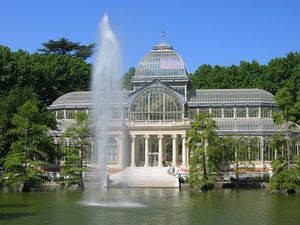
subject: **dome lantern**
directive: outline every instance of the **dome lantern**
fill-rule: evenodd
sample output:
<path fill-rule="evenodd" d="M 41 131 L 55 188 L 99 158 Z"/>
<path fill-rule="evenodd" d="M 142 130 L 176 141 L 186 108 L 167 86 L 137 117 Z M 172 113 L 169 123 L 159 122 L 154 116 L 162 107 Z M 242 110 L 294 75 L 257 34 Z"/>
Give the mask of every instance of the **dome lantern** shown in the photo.
<path fill-rule="evenodd" d="M 175 79 L 180 78 L 178 79 L 187 78 L 188 73 L 185 64 L 183 60 L 178 53 L 174 50 L 172 45 L 167 44 L 165 41 L 165 35 L 163 31 L 162 39 L 161 43 L 153 46 L 152 50 L 149 51 L 141 60 L 138 65 L 135 73 L 134 80 L 145 80 L 150 81 L 156 79 Z"/>

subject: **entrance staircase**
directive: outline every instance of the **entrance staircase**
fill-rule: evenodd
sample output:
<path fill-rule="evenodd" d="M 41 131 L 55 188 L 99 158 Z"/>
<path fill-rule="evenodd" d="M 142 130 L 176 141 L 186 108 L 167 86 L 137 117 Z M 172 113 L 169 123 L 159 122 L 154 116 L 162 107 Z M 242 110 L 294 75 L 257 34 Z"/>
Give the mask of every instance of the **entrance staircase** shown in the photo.
<path fill-rule="evenodd" d="M 115 174 L 110 175 L 111 183 L 110 187 L 167 187 L 178 187 L 178 177 L 171 175 L 167 173 L 167 167 L 128 167 Z"/>

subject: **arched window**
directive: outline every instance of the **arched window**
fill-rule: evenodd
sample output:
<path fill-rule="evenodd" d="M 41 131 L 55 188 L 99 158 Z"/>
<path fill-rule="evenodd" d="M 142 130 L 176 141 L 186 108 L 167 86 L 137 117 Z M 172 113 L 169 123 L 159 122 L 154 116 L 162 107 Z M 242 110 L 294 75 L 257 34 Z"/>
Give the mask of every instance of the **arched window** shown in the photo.
<path fill-rule="evenodd" d="M 113 162 L 118 161 L 118 144 L 115 138 L 111 137 L 112 138 L 109 138 L 107 145 L 106 158 L 108 162 Z"/>
<path fill-rule="evenodd" d="M 157 120 L 155 121 L 164 120 L 177 120 L 182 118 L 182 107 L 180 102 L 175 94 L 165 88 L 161 87 L 154 87 L 156 88 L 151 88 L 143 92 L 135 98 L 131 106 L 131 119 L 136 120 Z"/>

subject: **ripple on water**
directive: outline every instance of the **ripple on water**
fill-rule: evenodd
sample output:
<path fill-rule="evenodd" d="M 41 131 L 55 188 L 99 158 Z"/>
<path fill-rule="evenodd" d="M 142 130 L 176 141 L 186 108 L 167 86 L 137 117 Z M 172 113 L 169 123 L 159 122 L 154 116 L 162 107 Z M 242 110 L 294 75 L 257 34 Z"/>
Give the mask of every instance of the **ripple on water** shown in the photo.
<path fill-rule="evenodd" d="M 145 207 L 147 206 L 138 202 L 133 202 L 121 201 L 117 202 L 109 201 L 101 201 L 97 202 L 93 201 L 82 201 L 78 203 L 85 206 L 101 207 L 108 208 L 140 208 Z"/>

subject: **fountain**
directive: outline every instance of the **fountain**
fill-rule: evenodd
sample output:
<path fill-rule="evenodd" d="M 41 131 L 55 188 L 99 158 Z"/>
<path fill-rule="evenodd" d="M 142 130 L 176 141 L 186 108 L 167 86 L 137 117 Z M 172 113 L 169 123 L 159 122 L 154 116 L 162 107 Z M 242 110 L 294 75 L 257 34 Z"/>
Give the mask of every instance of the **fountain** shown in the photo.
<path fill-rule="evenodd" d="M 94 150 L 95 152 L 93 161 L 95 166 L 96 174 L 98 174 L 100 182 L 100 188 L 106 187 L 106 175 L 107 171 L 106 164 L 106 150 L 110 144 L 110 139 L 108 135 L 109 132 L 112 128 L 116 131 L 123 132 L 122 121 L 122 101 L 122 87 L 121 56 L 120 48 L 116 38 L 109 25 L 108 15 L 105 15 L 100 24 L 100 36 L 97 43 L 95 59 L 93 64 L 92 81 L 91 87 L 93 95 L 93 106 L 92 110 L 91 127 L 94 128 L 96 145 Z M 118 120 L 113 120 L 113 112 L 119 112 L 118 116 Z"/>
<path fill-rule="evenodd" d="M 108 15 L 105 15 L 100 24 L 100 36 L 97 45 L 97 49 L 93 66 L 92 81 L 91 89 L 93 94 L 93 104 L 91 122 L 91 128 L 93 129 L 96 143 L 94 150 L 96 153 L 93 157 L 94 171 L 95 177 L 91 178 L 90 183 L 96 184 L 96 188 L 92 184 L 85 192 L 85 200 L 80 202 L 81 205 L 108 208 L 133 208 L 144 207 L 144 205 L 126 198 L 118 196 L 111 197 L 105 187 L 106 185 L 107 172 L 106 163 L 106 150 L 110 145 L 110 137 L 109 135 L 113 129 L 114 134 L 118 134 L 123 136 L 124 131 L 123 122 L 123 105 L 121 104 L 123 101 L 122 82 L 121 61 L 121 57 L 119 45 L 109 25 Z M 124 188 L 123 190 L 120 190 L 122 195 Z"/>

